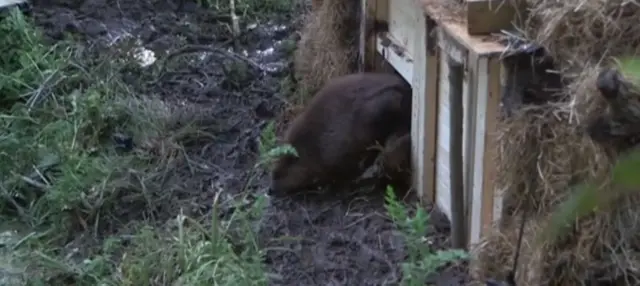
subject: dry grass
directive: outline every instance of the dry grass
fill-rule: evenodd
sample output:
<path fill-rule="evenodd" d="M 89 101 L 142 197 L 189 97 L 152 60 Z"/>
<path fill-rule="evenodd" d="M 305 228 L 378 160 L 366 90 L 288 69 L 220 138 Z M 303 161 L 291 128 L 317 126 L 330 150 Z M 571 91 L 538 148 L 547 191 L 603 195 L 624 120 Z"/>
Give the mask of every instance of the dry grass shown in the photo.
<path fill-rule="evenodd" d="M 320 7 L 309 15 L 304 26 L 301 39 L 294 57 L 294 61 L 298 83 L 298 94 L 303 102 L 329 79 L 354 72 L 353 65 L 357 56 L 357 31 L 358 20 L 354 20 L 357 14 L 357 1 L 325 0 Z"/>
<path fill-rule="evenodd" d="M 635 194 L 621 198 L 615 209 L 601 211 L 576 223 L 572 233 L 557 241 L 547 241 L 541 244 L 536 241 L 537 235 L 549 221 L 549 217 L 544 215 L 528 220 L 525 227 L 516 281 L 517 285 L 547 285 L 554 286 L 587 285 L 596 281 L 609 281 L 617 285 L 637 285 L 640 281 L 640 257 L 635 249 L 640 238 L 640 224 L 637 220 L 640 210 L 636 207 L 640 201 L 640 195 Z M 497 277 L 502 278 L 510 271 L 516 249 L 517 234 L 519 223 L 514 220 L 501 230 L 497 229 L 475 247 L 474 256 L 478 262 L 472 273 L 477 280 Z"/>
<path fill-rule="evenodd" d="M 602 192 L 616 192 L 616 188 L 608 183 L 612 164 L 616 159 L 617 151 L 596 144 L 584 133 L 587 122 L 606 111 L 607 107 L 596 88 L 596 78 L 602 67 L 609 65 L 609 58 L 636 54 L 640 38 L 640 32 L 635 23 L 640 15 L 639 5 L 630 1 L 569 0 L 565 1 L 527 1 L 531 6 L 529 17 L 522 28 L 531 41 L 541 44 L 560 65 L 563 77 L 570 80 L 560 101 L 524 108 L 500 123 L 497 184 L 504 196 L 502 216 L 498 226 L 475 249 L 477 264 L 472 271 L 475 278 L 504 277 L 510 269 L 516 247 L 519 222 L 524 209 L 534 209 L 534 215 L 526 223 L 516 281 L 520 285 L 590 285 L 604 281 L 619 285 L 635 285 L 640 282 L 640 256 L 637 251 L 640 229 L 637 219 L 640 215 L 640 208 L 637 207 L 640 195 L 632 193 L 623 197 L 613 209 L 601 209 L 590 216 L 577 221 L 567 235 L 557 240 L 537 242 L 539 232 L 548 225 L 550 211 L 570 194 L 572 186 L 582 182 L 596 183 Z"/>
<path fill-rule="evenodd" d="M 527 38 L 545 47 L 553 57 L 562 61 L 563 66 L 572 67 L 579 69 L 587 62 L 598 63 L 606 57 L 627 54 L 636 54 L 640 45 L 640 26 L 636 23 L 640 17 L 640 3 L 635 0 L 568 0 L 564 1 L 542 0 L 527 0 L 530 9 L 529 16 L 523 27 Z"/>
<path fill-rule="evenodd" d="M 518 111 L 511 117 L 500 122 L 498 138 L 498 175 L 497 182 L 500 190 L 504 190 L 505 203 L 504 212 L 516 212 L 522 208 L 534 209 L 540 214 L 549 212 L 560 201 L 564 199 L 570 186 L 585 179 L 601 176 L 606 173 L 610 165 L 608 151 L 597 145 L 583 132 L 584 124 L 592 114 L 601 113 L 603 104 L 597 91 L 593 88 L 597 69 L 593 68 L 585 71 L 574 84 L 567 88 L 568 101 L 526 107 Z"/>
<path fill-rule="evenodd" d="M 461 2 L 448 0 L 420 0 L 421 4 L 425 7 L 427 11 L 431 11 L 430 15 L 434 17 L 436 21 L 446 21 L 460 23 L 465 23 L 466 21 L 465 12 L 466 14 L 466 5 L 463 5 Z"/>

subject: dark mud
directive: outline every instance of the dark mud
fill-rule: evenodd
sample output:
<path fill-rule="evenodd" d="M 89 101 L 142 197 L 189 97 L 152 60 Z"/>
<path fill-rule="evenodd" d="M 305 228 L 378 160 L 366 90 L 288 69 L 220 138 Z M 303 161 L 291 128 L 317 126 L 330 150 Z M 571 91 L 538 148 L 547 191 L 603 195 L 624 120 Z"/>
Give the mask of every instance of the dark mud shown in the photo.
<path fill-rule="evenodd" d="M 69 34 L 98 58 L 106 54 L 131 55 L 137 46 L 155 52 L 155 68 L 130 65 L 119 73 L 127 84 L 138 93 L 158 97 L 189 112 L 206 114 L 215 132 L 215 139 L 192 142 L 187 149 L 205 170 L 190 178 L 181 191 L 169 194 L 151 212 L 159 220 L 176 216 L 182 208 L 188 215 L 206 217 L 210 213 L 212 200 L 217 192 L 223 192 L 223 198 L 240 197 L 245 191 L 260 196 L 267 185 L 267 173 L 259 170 L 257 178 L 249 180 L 258 156 L 258 143 L 262 130 L 270 120 L 276 120 L 285 108 L 287 88 L 283 83 L 290 73 L 289 64 L 290 48 L 301 19 L 287 15 L 258 23 L 243 23 L 242 48 L 234 51 L 228 27 L 230 17 L 218 13 L 213 9 L 202 9 L 193 1 L 58 0 L 34 1 L 31 12 L 37 23 L 51 40 L 59 40 Z M 407 255 L 400 235 L 384 212 L 382 190 L 354 192 L 334 190 L 332 198 L 309 197 L 272 200 L 261 223 L 260 241 L 275 250 L 269 250 L 266 258 L 273 285 L 395 285 L 401 277 L 400 265 Z M 435 211 L 432 215 L 432 228 L 426 243 L 432 243 L 435 249 L 446 248 L 449 229 L 446 220 Z M 456 269 L 448 269 L 433 279 L 436 285 L 461 285 L 463 280 Z M 149 216 L 141 214 L 128 214 L 127 219 Z M 282 236 L 299 238 L 287 241 L 277 240 Z M 294 14 L 303 14 L 301 9 Z"/>

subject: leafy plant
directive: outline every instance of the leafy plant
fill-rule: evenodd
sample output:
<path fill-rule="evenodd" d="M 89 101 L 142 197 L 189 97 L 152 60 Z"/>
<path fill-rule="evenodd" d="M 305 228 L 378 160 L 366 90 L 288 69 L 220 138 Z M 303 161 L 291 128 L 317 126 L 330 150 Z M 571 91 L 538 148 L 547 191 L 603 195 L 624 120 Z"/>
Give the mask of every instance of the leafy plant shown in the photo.
<path fill-rule="evenodd" d="M 461 250 L 444 250 L 434 251 L 428 243 L 425 243 L 424 236 L 428 229 L 429 216 L 423 208 L 418 207 L 415 216 L 410 217 L 405 207 L 398 200 L 391 186 L 388 186 L 386 191 L 385 200 L 385 207 L 392 220 L 404 235 L 409 257 L 407 261 L 402 264 L 402 270 L 403 274 L 402 285 L 414 286 L 425 285 L 429 276 L 434 274 L 441 267 L 450 262 L 467 258 L 468 254 Z"/>
<path fill-rule="evenodd" d="M 290 144 L 284 144 L 280 146 L 276 146 L 277 142 L 276 139 L 275 128 L 275 124 L 272 120 L 265 128 L 262 132 L 259 144 L 260 159 L 257 165 L 262 165 L 267 164 L 271 162 L 275 159 L 281 156 L 285 155 L 289 155 L 298 156 L 296 149 Z"/>

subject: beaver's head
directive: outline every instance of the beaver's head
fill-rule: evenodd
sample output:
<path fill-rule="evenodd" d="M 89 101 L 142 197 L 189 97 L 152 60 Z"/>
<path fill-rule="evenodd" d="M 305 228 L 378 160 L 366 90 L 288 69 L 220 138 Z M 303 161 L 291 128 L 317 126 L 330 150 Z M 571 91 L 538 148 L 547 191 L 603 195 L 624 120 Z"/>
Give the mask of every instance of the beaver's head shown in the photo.
<path fill-rule="evenodd" d="M 312 172 L 312 168 L 309 169 L 308 162 L 294 155 L 288 155 L 289 154 L 278 157 L 274 163 L 271 173 L 271 181 L 268 193 L 275 196 L 288 194 L 300 191 L 304 189 L 309 188 L 314 184 L 316 180 Z"/>

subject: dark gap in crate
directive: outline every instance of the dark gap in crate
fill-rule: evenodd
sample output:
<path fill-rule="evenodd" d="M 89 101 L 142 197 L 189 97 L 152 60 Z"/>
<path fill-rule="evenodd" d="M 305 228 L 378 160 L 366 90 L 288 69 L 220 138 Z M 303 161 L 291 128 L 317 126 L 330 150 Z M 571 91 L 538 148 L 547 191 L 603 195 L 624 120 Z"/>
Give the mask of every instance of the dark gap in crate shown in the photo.
<path fill-rule="evenodd" d="M 526 105 L 542 105 L 546 103 L 562 100 L 562 89 L 566 85 L 561 74 L 557 71 L 555 62 L 541 47 L 532 51 L 520 52 L 514 53 L 503 58 L 503 63 L 505 68 L 504 81 L 501 104 L 503 115 L 509 116 L 515 111 Z"/>

